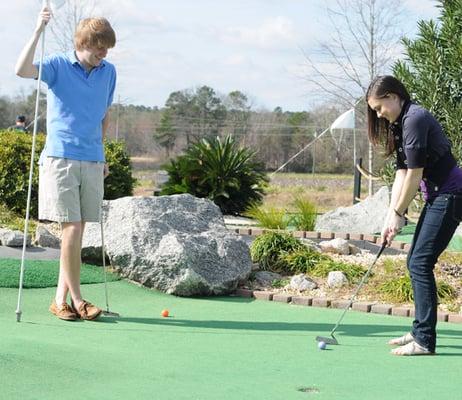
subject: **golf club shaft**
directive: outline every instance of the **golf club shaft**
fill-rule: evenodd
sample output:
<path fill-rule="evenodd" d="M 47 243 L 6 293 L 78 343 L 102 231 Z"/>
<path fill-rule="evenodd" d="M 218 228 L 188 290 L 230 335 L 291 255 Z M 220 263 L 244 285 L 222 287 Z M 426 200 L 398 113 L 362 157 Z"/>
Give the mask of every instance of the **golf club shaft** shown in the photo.
<path fill-rule="evenodd" d="M 106 311 L 109 312 L 109 302 L 108 297 L 107 278 L 106 268 L 105 255 L 105 244 L 104 237 L 103 218 L 103 214 L 101 210 L 101 218 L 100 223 L 101 231 L 102 251 L 103 272 L 104 278 L 105 295 L 106 307 Z"/>
<path fill-rule="evenodd" d="M 363 277 L 353 295 L 352 295 L 348 304 L 345 308 L 341 316 L 335 326 L 332 330 L 331 332 L 331 336 L 332 336 L 339 326 L 343 319 L 345 315 L 351 306 L 353 302 L 363 285 L 366 281 L 370 274 L 373 268 L 386 246 L 386 241 L 381 247 L 374 260 Z"/>
<path fill-rule="evenodd" d="M 41 49 L 38 74 L 34 119 L 34 125 L 32 139 L 31 159 L 29 173 L 28 191 L 27 195 L 26 210 L 24 229 L 24 234 L 21 260 L 19 286 L 16 314 L 17 322 L 20 322 L 22 313 L 21 309 L 23 284 L 24 280 L 25 256 L 26 251 L 29 222 L 32 184 L 34 166 L 37 129 L 37 124 L 36 122 L 38 118 L 40 97 L 40 87 L 42 74 L 45 45 L 45 29 L 44 29 L 41 36 Z M 49 1 L 45 0 L 42 5 L 49 5 Z"/>

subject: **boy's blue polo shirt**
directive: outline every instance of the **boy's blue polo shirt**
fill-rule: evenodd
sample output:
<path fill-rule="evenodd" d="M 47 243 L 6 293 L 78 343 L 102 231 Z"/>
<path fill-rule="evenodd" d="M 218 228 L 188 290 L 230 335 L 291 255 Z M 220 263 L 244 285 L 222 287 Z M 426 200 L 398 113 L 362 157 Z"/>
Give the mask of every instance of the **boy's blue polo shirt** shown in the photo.
<path fill-rule="evenodd" d="M 48 86 L 47 101 L 47 137 L 46 144 L 41 157 L 50 156 L 85 161 L 105 161 L 102 139 L 102 122 L 113 99 L 116 80 L 116 72 L 113 65 L 103 60 L 99 66 L 92 69 L 89 74 L 80 63 L 73 52 L 62 54 L 56 54 L 45 58 L 43 62 L 42 79 Z"/>

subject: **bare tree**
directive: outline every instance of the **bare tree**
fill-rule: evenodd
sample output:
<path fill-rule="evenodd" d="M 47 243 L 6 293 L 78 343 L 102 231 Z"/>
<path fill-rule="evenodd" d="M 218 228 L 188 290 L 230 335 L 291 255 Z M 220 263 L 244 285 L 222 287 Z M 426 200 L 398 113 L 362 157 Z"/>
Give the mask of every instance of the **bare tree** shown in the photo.
<path fill-rule="evenodd" d="M 308 72 L 305 78 L 315 90 L 318 95 L 345 108 L 353 108 L 360 97 L 365 95 L 369 82 L 376 76 L 387 72 L 398 56 L 399 42 L 404 33 L 399 28 L 404 15 L 404 9 L 401 0 L 335 0 L 335 8 L 328 8 L 327 12 L 332 32 L 328 42 L 319 42 L 319 48 L 312 52 L 304 54 L 307 62 Z M 369 170 L 372 171 L 372 147 L 369 146 Z M 369 180 L 369 194 L 372 194 L 372 181 Z M 359 113 L 364 115 L 364 109 L 358 109 Z"/>

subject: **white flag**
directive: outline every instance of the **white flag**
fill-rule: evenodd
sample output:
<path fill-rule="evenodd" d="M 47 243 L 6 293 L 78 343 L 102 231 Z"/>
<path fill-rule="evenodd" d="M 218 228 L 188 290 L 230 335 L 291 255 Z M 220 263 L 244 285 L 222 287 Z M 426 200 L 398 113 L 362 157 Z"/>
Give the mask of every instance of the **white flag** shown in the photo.
<path fill-rule="evenodd" d="M 335 129 L 354 129 L 355 127 L 355 115 L 354 108 L 353 108 L 340 115 L 332 124 L 330 127 L 331 132 Z"/>

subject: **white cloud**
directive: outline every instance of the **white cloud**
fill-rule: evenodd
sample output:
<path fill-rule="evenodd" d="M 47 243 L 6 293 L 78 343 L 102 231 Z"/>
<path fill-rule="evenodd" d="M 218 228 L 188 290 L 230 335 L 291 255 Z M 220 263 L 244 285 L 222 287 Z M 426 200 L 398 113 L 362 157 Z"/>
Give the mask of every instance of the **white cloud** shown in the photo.
<path fill-rule="evenodd" d="M 227 28 L 219 32 L 219 38 L 226 43 L 242 45 L 255 46 L 266 48 L 278 47 L 282 45 L 292 44 L 296 41 L 297 37 L 295 26 L 293 22 L 289 18 L 281 16 L 266 19 L 261 25 L 254 27 L 233 27 Z"/>
<path fill-rule="evenodd" d="M 440 12 L 439 8 L 436 7 L 437 2 L 433 0 L 429 1 L 415 0 L 403 0 L 404 5 L 407 9 L 415 14 L 422 19 L 436 19 Z"/>
<path fill-rule="evenodd" d="M 162 106 L 171 92 L 205 84 L 224 94 L 232 90 L 240 90 L 256 98 L 259 104 L 265 104 L 271 109 L 278 105 L 287 110 L 303 109 L 307 107 L 306 87 L 299 76 L 305 73 L 301 48 L 308 49 L 316 38 L 329 36 L 329 26 L 324 17 L 326 1 L 332 2 L 337 0 L 252 0 L 236 0 L 232 2 L 211 0 L 155 2 L 151 0 L 95 0 L 99 6 L 94 13 L 106 16 L 114 26 L 118 41 L 116 47 L 109 52 L 109 61 L 115 63 L 118 73 L 117 91 L 122 100 L 150 106 Z M 13 1 L 0 1 L 0 15 L 4 16 L 0 29 L 1 35 L 0 50 L 3 56 L 0 74 L 0 96 L 18 94 L 23 87 L 28 95 L 34 86 L 34 81 L 17 78 L 14 74 L 14 66 L 19 52 L 32 34 L 40 7 L 40 0 L 17 0 Z M 423 13 L 437 15 L 433 0 L 402 0 L 412 14 L 405 24 L 409 27 L 415 26 L 417 19 L 424 17 Z M 51 50 L 51 35 L 47 35 L 47 52 Z"/>

